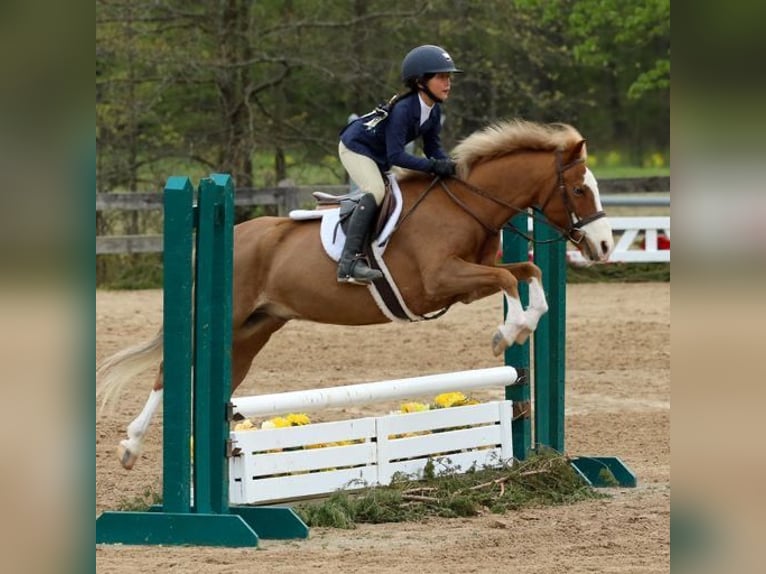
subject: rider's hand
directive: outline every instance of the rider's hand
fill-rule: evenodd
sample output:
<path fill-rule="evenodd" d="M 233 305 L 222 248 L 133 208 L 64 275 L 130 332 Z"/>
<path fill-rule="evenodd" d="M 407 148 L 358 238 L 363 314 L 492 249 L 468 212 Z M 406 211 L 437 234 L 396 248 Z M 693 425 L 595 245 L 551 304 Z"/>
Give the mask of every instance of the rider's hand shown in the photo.
<path fill-rule="evenodd" d="M 456 163 L 449 159 L 432 159 L 431 172 L 434 174 L 441 177 L 446 177 L 454 175 L 456 172 Z"/>

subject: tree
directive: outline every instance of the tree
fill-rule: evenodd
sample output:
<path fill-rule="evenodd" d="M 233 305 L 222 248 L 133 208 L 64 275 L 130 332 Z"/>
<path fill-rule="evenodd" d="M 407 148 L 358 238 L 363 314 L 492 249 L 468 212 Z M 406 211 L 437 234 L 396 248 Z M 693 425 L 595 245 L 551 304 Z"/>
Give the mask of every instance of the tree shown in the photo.
<path fill-rule="evenodd" d="M 639 160 L 645 148 L 667 148 L 669 141 L 670 29 L 670 0 L 646 0 L 642 2 L 626 2 L 619 0 L 563 0 L 541 3 L 535 0 L 520 0 L 524 6 L 543 6 L 542 17 L 547 24 L 566 20 L 566 42 L 570 48 L 579 73 L 584 74 L 585 81 L 580 83 L 589 91 L 591 98 L 588 106 L 592 112 L 587 115 L 586 127 L 593 126 L 600 139 L 614 145 L 630 147 L 635 160 Z"/>
<path fill-rule="evenodd" d="M 435 0 L 415 5 L 409 0 L 224 0 L 212 3 L 205 0 L 97 0 L 97 91 L 98 185 L 101 190 L 158 187 L 171 171 L 198 176 L 211 171 L 229 171 L 240 186 L 271 184 L 288 175 L 294 164 L 324 166 L 329 181 L 339 181 L 344 174 L 336 159 L 337 133 L 352 112 L 363 114 L 401 88 L 399 65 L 406 51 L 422 43 L 443 45 L 467 73 L 455 78 L 455 88 L 445 108 L 447 118 L 443 140 L 448 148 L 471 132 L 494 121 L 511 117 L 573 123 L 592 141 L 604 146 L 631 147 L 639 157 L 643 148 L 668 146 L 669 0 L 623 3 L 616 0 L 487 0 L 480 3 L 467 0 Z"/>

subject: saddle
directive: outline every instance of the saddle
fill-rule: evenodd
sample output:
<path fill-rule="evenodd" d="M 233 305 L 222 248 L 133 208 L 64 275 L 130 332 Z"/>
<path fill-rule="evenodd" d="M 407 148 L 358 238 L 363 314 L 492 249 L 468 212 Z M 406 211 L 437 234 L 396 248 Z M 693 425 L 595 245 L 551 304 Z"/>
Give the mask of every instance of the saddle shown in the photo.
<path fill-rule="evenodd" d="M 360 191 L 356 191 L 341 195 L 335 195 L 319 191 L 311 193 L 317 202 L 319 208 L 333 207 L 337 206 L 341 209 L 339 219 L 341 227 L 345 230 L 345 224 L 352 211 L 356 206 L 362 194 Z M 385 192 L 383 200 L 377 211 L 377 217 L 371 233 L 371 237 L 378 237 L 382 231 L 395 209 L 396 205 L 388 177 L 384 178 L 385 184 Z"/>

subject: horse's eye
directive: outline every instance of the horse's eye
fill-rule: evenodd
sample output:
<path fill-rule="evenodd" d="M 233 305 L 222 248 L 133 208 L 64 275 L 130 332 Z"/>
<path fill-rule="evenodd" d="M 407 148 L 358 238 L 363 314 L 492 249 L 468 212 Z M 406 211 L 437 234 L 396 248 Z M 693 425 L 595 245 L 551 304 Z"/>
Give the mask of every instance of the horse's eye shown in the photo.
<path fill-rule="evenodd" d="M 576 196 L 584 196 L 585 194 L 584 188 L 576 187 L 573 190 L 573 194 Z"/>

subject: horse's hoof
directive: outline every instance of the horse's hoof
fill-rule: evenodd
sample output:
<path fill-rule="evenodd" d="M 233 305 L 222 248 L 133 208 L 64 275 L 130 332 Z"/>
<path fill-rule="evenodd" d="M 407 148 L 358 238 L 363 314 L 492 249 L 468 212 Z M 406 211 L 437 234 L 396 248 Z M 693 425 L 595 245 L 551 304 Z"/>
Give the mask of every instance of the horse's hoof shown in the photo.
<path fill-rule="evenodd" d="M 522 345 L 526 342 L 532 332 L 533 331 L 527 328 L 522 328 L 518 335 L 516 336 L 515 341 L 517 344 Z"/>
<path fill-rule="evenodd" d="M 129 441 L 125 440 L 118 445 L 117 450 L 118 457 L 122 466 L 127 470 L 131 470 L 138 458 L 139 454 L 131 449 L 126 443 Z"/>
<path fill-rule="evenodd" d="M 508 345 L 502 332 L 499 330 L 494 333 L 492 340 L 492 348 L 494 356 L 499 356 L 506 349 Z"/>

